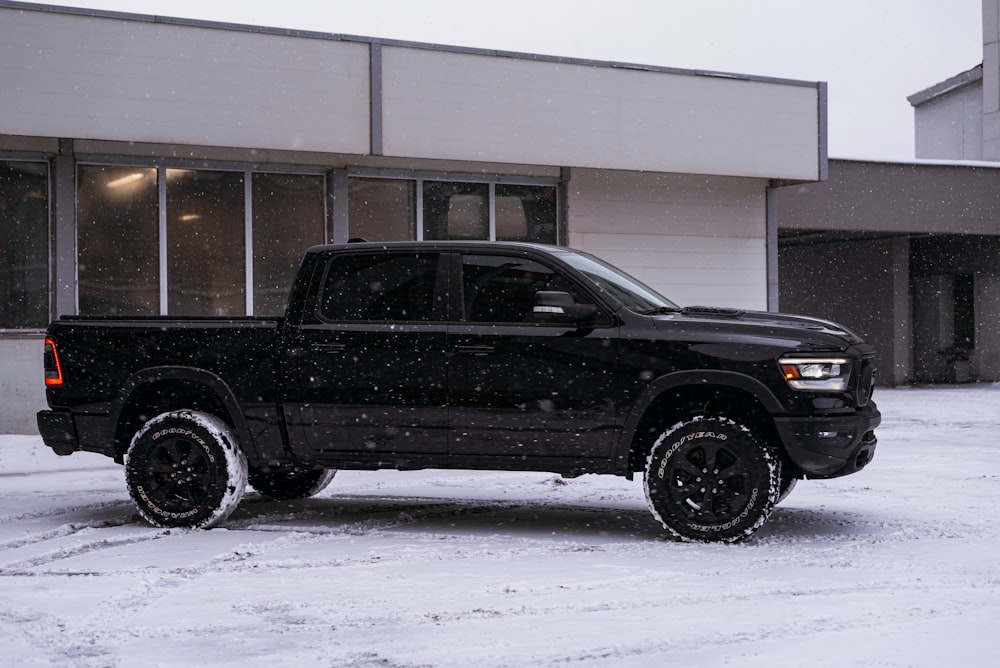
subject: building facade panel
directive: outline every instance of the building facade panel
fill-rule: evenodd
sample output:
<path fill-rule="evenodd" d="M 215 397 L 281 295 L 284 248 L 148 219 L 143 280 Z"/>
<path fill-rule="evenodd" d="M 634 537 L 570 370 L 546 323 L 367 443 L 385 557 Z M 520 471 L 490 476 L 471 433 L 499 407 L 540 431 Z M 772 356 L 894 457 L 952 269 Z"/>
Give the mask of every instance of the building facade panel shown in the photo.
<path fill-rule="evenodd" d="M 916 158 L 983 160 L 983 103 L 982 82 L 978 81 L 918 107 L 915 112 L 916 134 L 922 138 L 916 149 Z"/>
<path fill-rule="evenodd" d="M 0 79 L 4 84 L 4 95 L 0 97 L 0 133 L 27 135 L 255 147 L 271 149 L 367 152 L 369 145 L 369 48 L 364 44 L 118 18 L 0 8 Z"/>
<path fill-rule="evenodd" d="M 636 235 L 616 233 L 578 233 L 570 232 L 570 245 L 598 256 L 624 269 L 676 303 L 684 306 L 705 305 L 767 311 L 766 276 L 766 246 L 763 240 L 686 236 L 676 238 L 662 235 Z M 641 243 L 644 251 L 635 250 Z"/>
<path fill-rule="evenodd" d="M 759 180 L 672 174 L 652 174 L 573 169 L 568 195 L 570 220 L 569 245 L 591 252 L 627 270 L 681 305 L 701 304 L 767 310 L 767 260 L 764 183 Z"/>
<path fill-rule="evenodd" d="M 12 338 L 0 337 L 0 366 L 3 370 L 0 374 L 0 433 L 35 433 L 37 429 L 35 423 L 35 413 L 45 407 L 44 383 L 41 362 L 42 344 L 40 338 Z"/>
<path fill-rule="evenodd" d="M 515 163 L 561 164 L 565 166 L 805 179 L 817 179 L 822 150 L 817 144 L 820 95 L 817 86 L 608 67 L 399 47 L 383 47 L 383 145 L 386 155 L 468 160 L 492 159 Z M 815 150 L 801 150 L 807 144 Z"/>

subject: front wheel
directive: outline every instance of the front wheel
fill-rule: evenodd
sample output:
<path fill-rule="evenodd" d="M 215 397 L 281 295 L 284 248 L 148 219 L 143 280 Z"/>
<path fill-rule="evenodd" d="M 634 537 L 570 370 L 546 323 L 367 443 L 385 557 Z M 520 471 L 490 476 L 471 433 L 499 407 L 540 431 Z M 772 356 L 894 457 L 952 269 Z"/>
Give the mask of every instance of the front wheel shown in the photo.
<path fill-rule="evenodd" d="M 781 481 L 781 462 L 773 451 L 747 428 L 729 419 L 720 417 L 698 417 L 665 430 L 656 441 L 649 456 L 645 473 L 645 489 L 648 503 L 653 514 L 670 533 L 685 540 L 735 542 L 750 536 L 766 522 L 779 496 Z"/>
<path fill-rule="evenodd" d="M 213 415 L 189 410 L 181 410 L 162 414 L 150 420 L 135 434 L 125 457 L 126 482 L 130 495 L 140 514 L 150 524 L 160 527 L 208 528 L 223 522 L 242 500 L 247 482 L 247 463 L 228 424 Z"/>

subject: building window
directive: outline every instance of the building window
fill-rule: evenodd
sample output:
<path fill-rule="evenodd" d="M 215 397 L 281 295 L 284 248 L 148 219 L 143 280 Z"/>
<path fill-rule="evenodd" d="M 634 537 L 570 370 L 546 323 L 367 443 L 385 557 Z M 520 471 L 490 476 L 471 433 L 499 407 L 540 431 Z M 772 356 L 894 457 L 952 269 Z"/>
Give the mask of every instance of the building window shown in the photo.
<path fill-rule="evenodd" d="M 551 244 L 557 243 L 557 188 L 553 185 L 487 183 L 470 180 L 440 180 L 428 178 L 405 179 L 358 176 L 348 179 L 348 219 L 349 237 L 372 241 L 427 240 L 489 240 L 528 241 Z"/>
<path fill-rule="evenodd" d="M 305 248 L 325 242 L 325 178 L 321 175 L 89 165 L 79 167 L 78 206 L 78 293 L 80 314 L 219 316 L 250 314 L 281 315 L 284 310 L 287 295 Z"/>
<path fill-rule="evenodd" d="M 49 320 L 48 281 L 49 216 L 48 207 L 48 172 L 46 163 L 0 161 L 0 329 L 44 328 Z"/>
<path fill-rule="evenodd" d="M 168 313 L 172 315 L 220 316 L 245 314 L 246 310 L 246 276 L 244 176 L 243 172 L 168 169 L 166 195 L 166 264 Z"/>
<path fill-rule="evenodd" d="M 253 257 L 253 312 L 258 315 L 280 315 L 284 313 L 290 287 L 296 275 L 305 250 L 309 247 L 325 242 L 324 176 L 316 175 L 253 173 L 252 179 Z"/>
<path fill-rule="evenodd" d="M 348 183 L 349 221 L 349 237 L 375 241 L 409 240 L 415 238 L 416 210 L 416 182 L 411 180 L 364 178 L 351 178 Z"/>
<path fill-rule="evenodd" d="M 487 240 L 491 238 L 490 231 L 489 184 L 434 181 L 425 181 L 423 185 L 423 238 L 427 240 L 443 240 L 447 239 L 470 240 Z"/>
<path fill-rule="evenodd" d="M 555 244 L 557 240 L 556 230 L 557 210 L 556 188 L 552 186 L 543 187 L 533 186 L 498 184 L 496 188 L 495 197 L 496 239 L 508 241 L 529 241 L 548 244 Z"/>
<path fill-rule="evenodd" d="M 102 166 L 84 166 L 79 168 L 77 224 L 79 313 L 86 315 L 100 314 L 127 315 L 157 315 L 160 308 L 158 250 L 158 203 L 157 170 L 153 168 Z"/>

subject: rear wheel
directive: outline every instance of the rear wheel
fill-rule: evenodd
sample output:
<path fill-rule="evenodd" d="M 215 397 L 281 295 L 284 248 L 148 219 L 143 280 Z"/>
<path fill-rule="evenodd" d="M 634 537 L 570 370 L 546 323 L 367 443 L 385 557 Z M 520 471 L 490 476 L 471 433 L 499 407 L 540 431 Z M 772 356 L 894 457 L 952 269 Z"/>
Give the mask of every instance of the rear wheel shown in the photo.
<path fill-rule="evenodd" d="M 155 527 L 209 528 L 223 522 L 242 500 L 247 482 L 247 464 L 230 427 L 218 417 L 195 411 L 181 410 L 162 414 L 147 422 L 134 436 L 125 457 L 126 482 L 131 497 L 142 517 Z"/>
<path fill-rule="evenodd" d="M 298 468 L 275 470 L 262 470 L 251 468 L 249 472 L 249 484 L 260 493 L 273 499 L 281 500 L 307 498 L 317 494 L 329 485 L 336 473 L 336 469 L 316 469 Z"/>
<path fill-rule="evenodd" d="M 656 441 L 648 458 L 645 479 L 646 496 L 652 513 L 670 533 L 685 540 L 735 542 L 750 536 L 766 522 L 779 496 L 781 480 L 780 460 L 772 450 L 746 427 L 723 417 L 698 417 L 665 430 Z"/>

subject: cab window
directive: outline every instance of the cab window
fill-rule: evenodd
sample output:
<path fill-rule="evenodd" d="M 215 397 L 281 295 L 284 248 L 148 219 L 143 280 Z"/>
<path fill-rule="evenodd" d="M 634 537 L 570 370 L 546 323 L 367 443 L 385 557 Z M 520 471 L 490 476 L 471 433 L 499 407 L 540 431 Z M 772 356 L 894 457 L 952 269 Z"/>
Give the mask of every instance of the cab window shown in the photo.
<path fill-rule="evenodd" d="M 334 256 L 327 268 L 319 301 L 319 318 L 328 322 L 357 321 L 431 321 L 434 316 L 435 287 L 438 263 L 438 253 L 414 254 L 398 254 L 356 254 Z"/>
<path fill-rule="evenodd" d="M 462 266 L 463 318 L 469 322 L 516 323 L 534 323 L 533 310 L 537 291 L 562 291 L 570 293 L 579 303 L 589 303 L 571 281 L 552 269 L 536 261 L 521 257 L 504 255 L 468 254 L 463 256 Z"/>

